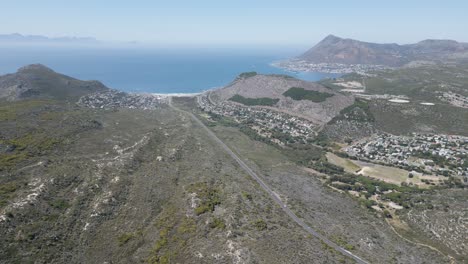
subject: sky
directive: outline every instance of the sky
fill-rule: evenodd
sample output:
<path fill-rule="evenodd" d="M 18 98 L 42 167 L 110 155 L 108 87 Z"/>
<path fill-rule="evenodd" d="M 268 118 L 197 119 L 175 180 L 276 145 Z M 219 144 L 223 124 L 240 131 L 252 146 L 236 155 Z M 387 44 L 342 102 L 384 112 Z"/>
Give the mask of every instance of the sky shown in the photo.
<path fill-rule="evenodd" d="M 468 1 L 398 0 L 379 1 L 361 0 L 345 1 L 329 0 L 323 1 L 303 0 L 235 0 L 231 1 L 215 0 L 172 0 L 168 1 L 150 0 L 82 0 L 78 1 L 62 0 L 0 0 L 1 13 L 0 20 L 0 34 L 16 33 L 42 35 L 53 37 L 65 36 L 92 37 L 108 42 L 135 42 L 163 46 L 277 46 L 311 46 L 329 34 L 371 42 L 386 43 L 413 43 L 427 38 L 450 39 L 468 42 Z"/>

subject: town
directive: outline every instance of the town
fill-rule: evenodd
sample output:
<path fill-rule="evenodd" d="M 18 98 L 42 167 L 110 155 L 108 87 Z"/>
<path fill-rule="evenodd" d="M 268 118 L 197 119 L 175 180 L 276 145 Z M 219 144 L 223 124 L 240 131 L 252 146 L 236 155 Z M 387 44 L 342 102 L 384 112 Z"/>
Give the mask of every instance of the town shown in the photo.
<path fill-rule="evenodd" d="M 352 157 L 376 163 L 380 163 L 437 175 L 464 177 L 465 183 L 468 178 L 468 137 L 447 135 L 418 134 L 414 133 L 410 136 L 399 136 L 387 134 L 381 134 L 364 141 L 356 143 L 343 149 L 347 154 Z"/>
<path fill-rule="evenodd" d="M 277 144 L 282 145 L 286 143 L 301 142 L 306 142 L 312 139 L 316 136 L 316 132 L 317 124 L 305 119 L 290 115 L 285 113 L 272 110 L 268 108 L 261 107 L 244 106 L 238 103 L 227 101 L 220 104 L 214 104 L 209 98 L 209 92 L 198 97 L 198 105 L 203 111 L 212 115 L 216 115 L 233 118 L 238 123 L 246 126 L 255 131 L 258 136 L 271 141 Z"/>
<path fill-rule="evenodd" d="M 95 93 L 81 97 L 77 104 L 81 106 L 92 108 L 107 109 L 119 108 L 138 109 L 142 109 L 147 110 L 159 108 L 163 105 L 168 103 L 168 97 L 164 96 L 149 94 L 141 94 L 120 92 L 120 91 L 110 89 L 109 91 L 99 92 Z"/>
<path fill-rule="evenodd" d="M 288 60 L 278 61 L 271 64 L 272 66 L 285 69 L 289 71 L 296 72 L 318 72 L 334 74 L 344 74 L 355 73 L 363 75 L 369 75 L 368 72 L 378 70 L 391 69 L 391 67 L 382 65 L 355 64 L 326 63 L 312 63 L 304 60 L 296 59 L 290 59 Z"/>

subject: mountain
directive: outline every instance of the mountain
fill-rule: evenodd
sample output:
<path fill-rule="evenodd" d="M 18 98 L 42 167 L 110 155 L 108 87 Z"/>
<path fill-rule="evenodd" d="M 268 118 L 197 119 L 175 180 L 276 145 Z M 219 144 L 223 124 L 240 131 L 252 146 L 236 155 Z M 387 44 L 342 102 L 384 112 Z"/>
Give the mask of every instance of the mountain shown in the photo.
<path fill-rule="evenodd" d="M 4 43 L 5 44 L 13 43 L 18 44 L 49 44 L 57 43 L 58 44 L 88 44 L 99 43 L 96 39 L 89 37 L 66 37 L 50 38 L 45 36 L 39 35 L 24 35 L 17 33 L 11 34 L 0 34 L 0 44 Z"/>
<path fill-rule="evenodd" d="M 354 100 L 352 96 L 344 95 L 336 92 L 319 84 L 305 81 L 282 75 L 265 75 L 255 74 L 254 76 L 242 77 L 237 78 L 234 82 L 224 88 L 212 92 L 211 99 L 216 100 L 218 103 L 227 101 L 240 96 L 247 99 L 258 99 L 264 98 L 277 101 L 274 105 L 268 106 L 263 106 L 293 115 L 301 117 L 320 124 L 329 121 L 335 116 L 344 108 L 352 104 Z M 296 97 L 296 93 L 300 96 L 310 94 L 312 100 L 304 99 Z"/>
<path fill-rule="evenodd" d="M 42 98 L 75 101 L 81 96 L 100 91 L 110 90 L 100 82 L 96 81 L 81 81 L 58 73 L 40 64 L 34 64 L 20 68 L 16 73 L 0 76 L 0 99 L 11 101 L 34 98 Z"/>
<path fill-rule="evenodd" d="M 468 43 L 461 43 L 451 40 L 424 40 L 415 44 L 400 45 L 395 43 L 389 44 L 381 44 L 365 42 L 351 39 L 345 39 L 333 35 L 329 35 L 324 39 L 312 48 L 299 56 L 299 59 L 305 60 L 312 63 L 329 63 L 352 64 L 363 64 L 393 66 L 401 66 L 411 61 L 418 60 L 429 60 L 440 59 L 450 55 L 468 52 Z"/>

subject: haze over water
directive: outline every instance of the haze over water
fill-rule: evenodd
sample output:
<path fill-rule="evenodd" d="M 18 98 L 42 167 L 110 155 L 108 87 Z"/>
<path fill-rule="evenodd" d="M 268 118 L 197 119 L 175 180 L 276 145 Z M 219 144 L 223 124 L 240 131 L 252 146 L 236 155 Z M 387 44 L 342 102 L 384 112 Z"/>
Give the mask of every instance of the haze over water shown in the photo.
<path fill-rule="evenodd" d="M 65 48 L 25 47 L 0 47 L 0 74 L 12 73 L 22 66 L 35 63 L 41 63 L 58 72 L 83 80 L 99 80 L 109 87 L 129 92 L 176 93 L 193 93 L 227 85 L 242 72 L 253 71 L 265 74 L 287 74 L 304 80 L 315 81 L 325 78 L 339 76 L 335 74 L 313 73 L 293 73 L 270 66 L 270 62 L 295 56 L 299 51 L 285 50 L 281 51 L 237 50 L 222 49 L 212 50 L 205 49 L 193 50 L 128 49 Z"/>

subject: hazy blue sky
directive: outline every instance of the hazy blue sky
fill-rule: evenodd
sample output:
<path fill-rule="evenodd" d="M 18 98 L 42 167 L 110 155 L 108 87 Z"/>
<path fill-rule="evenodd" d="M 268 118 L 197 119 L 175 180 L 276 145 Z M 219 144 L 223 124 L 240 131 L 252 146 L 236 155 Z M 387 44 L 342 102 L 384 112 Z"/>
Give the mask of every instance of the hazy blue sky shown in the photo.
<path fill-rule="evenodd" d="M 231 45 L 310 46 L 329 34 L 375 42 L 387 42 L 408 43 L 429 38 L 444 38 L 468 41 L 468 1 L 398 0 L 379 1 L 375 0 L 334 1 L 254 0 L 234 0 L 230 1 L 216 0 L 172 0 L 168 1 L 146 0 L 81 0 L 77 1 L 55 0 L 0 0 L 1 15 L 0 20 L 0 33 L 9 33 L 38 34 L 50 36 L 91 36 L 106 41 L 134 41 L 164 45 L 198 46 L 202 45 Z"/>

